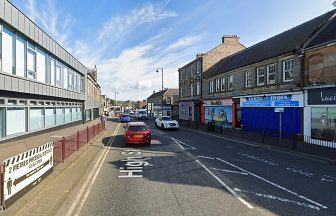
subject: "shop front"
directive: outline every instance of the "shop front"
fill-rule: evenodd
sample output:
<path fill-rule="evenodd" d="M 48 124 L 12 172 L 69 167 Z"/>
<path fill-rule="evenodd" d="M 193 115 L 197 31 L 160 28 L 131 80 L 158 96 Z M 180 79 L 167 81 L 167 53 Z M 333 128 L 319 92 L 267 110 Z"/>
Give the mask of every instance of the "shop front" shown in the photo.
<path fill-rule="evenodd" d="M 302 121 L 303 99 L 303 92 L 297 92 L 295 93 L 270 94 L 242 97 L 240 99 L 241 114 L 242 122 L 242 126 L 244 130 L 251 131 L 267 131 L 278 132 L 302 134 Z"/>
<path fill-rule="evenodd" d="M 305 126 L 304 131 L 304 135 L 312 139 L 329 141 L 336 142 L 336 88 L 321 88 L 319 89 L 313 89 L 305 90 L 306 98 L 306 105 L 304 109 L 304 124 Z"/>
<path fill-rule="evenodd" d="M 203 101 L 203 107 L 205 107 L 201 110 L 203 111 L 202 116 L 204 116 L 204 121 L 207 125 L 208 122 L 214 122 L 217 126 L 221 126 L 225 128 L 234 128 L 234 126 L 233 122 L 235 122 L 235 115 L 232 115 L 232 113 L 236 113 L 235 112 L 232 99 L 223 99 L 221 100 L 209 100 Z"/>
<path fill-rule="evenodd" d="M 170 106 L 162 106 L 164 107 L 158 106 L 153 106 L 152 113 L 153 116 L 156 117 L 160 115 L 167 116 L 172 116 L 172 107 Z M 163 111 L 162 109 L 163 107 Z"/>

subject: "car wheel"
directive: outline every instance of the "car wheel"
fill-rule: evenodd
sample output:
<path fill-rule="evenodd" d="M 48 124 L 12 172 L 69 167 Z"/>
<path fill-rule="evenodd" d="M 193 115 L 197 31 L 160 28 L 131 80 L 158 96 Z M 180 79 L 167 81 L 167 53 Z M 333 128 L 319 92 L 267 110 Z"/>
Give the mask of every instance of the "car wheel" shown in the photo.
<path fill-rule="evenodd" d="M 158 128 L 157 122 L 156 124 L 155 122 L 155 127 Z"/>
<path fill-rule="evenodd" d="M 165 129 L 164 124 L 161 124 L 161 129 L 165 130 L 163 129 Z"/>

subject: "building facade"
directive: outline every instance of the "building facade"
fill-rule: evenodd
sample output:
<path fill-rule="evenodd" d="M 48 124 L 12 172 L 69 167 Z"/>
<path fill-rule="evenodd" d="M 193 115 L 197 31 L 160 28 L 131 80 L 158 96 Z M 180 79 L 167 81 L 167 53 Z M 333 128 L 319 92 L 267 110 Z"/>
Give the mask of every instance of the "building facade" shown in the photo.
<path fill-rule="evenodd" d="M 237 128 L 242 127 L 246 130 L 266 130 L 284 133 L 295 133 L 302 134 L 303 130 L 303 110 L 304 104 L 303 81 L 303 74 L 305 57 L 302 49 L 314 38 L 325 24 L 329 22 L 330 19 L 335 13 L 332 11 L 259 43 L 221 60 L 204 74 L 202 93 L 204 104 L 204 118 L 205 122 L 214 121 L 227 127 Z"/>
<path fill-rule="evenodd" d="M 164 115 L 165 116 L 172 116 L 173 114 L 174 95 L 178 94 L 179 90 L 177 89 L 164 89 L 163 91 L 155 92 L 153 92 L 153 94 L 147 98 L 147 106 L 148 116 L 156 117 L 160 114 Z M 162 97 L 163 99 L 163 104 L 162 101 Z"/>
<path fill-rule="evenodd" d="M 85 105 L 85 121 L 90 121 L 95 119 L 98 118 L 101 113 L 103 113 L 102 103 L 101 96 L 101 88 L 97 81 L 97 69 L 96 65 L 93 69 L 89 69 L 87 73 L 87 80 L 86 78 L 87 86 L 86 96 Z"/>
<path fill-rule="evenodd" d="M 86 98 L 85 93 L 85 78 L 87 74 L 87 70 L 85 66 L 76 59 L 40 28 L 11 3 L 6 0 L 0 0 L 0 141 L 30 133 L 77 121 L 82 121 L 84 103 Z"/>
<path fill-rule="evenodd" d="M 308 45 L 304 50 L 305 58 L 304 83 L 305 106 L 304 109 L 304 133 L 306 141 L 314 143 L 321 140 L 334 143 L 336 142 L 336 21 L 335 16 Z"/>
<path fill-rule="evenodd" d="M 222 38 L 222 43 L 216 47 L 206 53 L 202 54 L 197 54 L 196 59 L 190 62 L 178 70 L 179 76 L 179 111 L 180 109 L 179 117 L 180 119 L 198 121 L 202 119 L 201 113 L 202 102 L 201 97 L 202 99 L 202 86 L 203 72 L 207 70 L 216 63 L 223 58 L 239 51 L 245 48 L 239 41 L 239 37 L 232 35 L 224 35 Z"/>

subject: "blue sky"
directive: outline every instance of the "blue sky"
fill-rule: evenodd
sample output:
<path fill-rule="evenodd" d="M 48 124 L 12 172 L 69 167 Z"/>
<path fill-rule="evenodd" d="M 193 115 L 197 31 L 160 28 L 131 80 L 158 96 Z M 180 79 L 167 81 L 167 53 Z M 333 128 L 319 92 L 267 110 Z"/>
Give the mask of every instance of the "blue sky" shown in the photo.
<path fill-rule="evenodd" d="M 335 8 L 332 6 L 333 0 L 176 0 L 66 0 L 11 0 L 15 5 L 71 53 L 87 67 L 98 67 L 98 81 L 102 88 L 102 93 L 114 99 L 113 89 L 118 91 L 117 99 L 128 100 L 128 99 L 137 100 L 146 99 L 155 90 L 161 90 L 161 74 L 154 73 L 157 68 L 164 68 L 164 87 L 178 88 L 178 68 L 193 60 L 197 53 L 206 52 L 221 43 L 221 38 L 224 34 L 231 35 L 238 35 L 242 44 L 246 46 L 250 46 L 327 12 Z"/>

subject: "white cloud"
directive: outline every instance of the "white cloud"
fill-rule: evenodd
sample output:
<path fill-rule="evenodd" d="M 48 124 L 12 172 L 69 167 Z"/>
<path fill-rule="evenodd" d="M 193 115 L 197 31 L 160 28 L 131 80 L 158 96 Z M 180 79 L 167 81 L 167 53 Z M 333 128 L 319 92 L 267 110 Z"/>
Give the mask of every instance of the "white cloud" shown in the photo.
<path fill-rule="evenodd" d="M 174 17 L 178 15 L 174 12 L 170 11 L 164 11 L 159 8 L 155 8 L 152 4 L 148 4 L 142 7 L 132 10 L 129 15 L 123 16 L 118 16 L 112 17 L 109 21 L 105 23 L 102 29 L 99 34 L 99 40 L 101 41 L 108 37 L 112 37 L 119 38 L 128 32 L 132 31 L 135 28 L 144 24 L 150 22 L 158 21 L 170 17 Z"/>
<path fill-rule="evenodd" d="M 195 43 L 196 43 L 203 39 L 203 35 L 197 35 L 195 36 L 187 36 L 179 39 L 174 43 L 170 45 L 167 49 L 167 50 L 176 49 L 177 49 L 189 46 L 194 44 Z"/>

